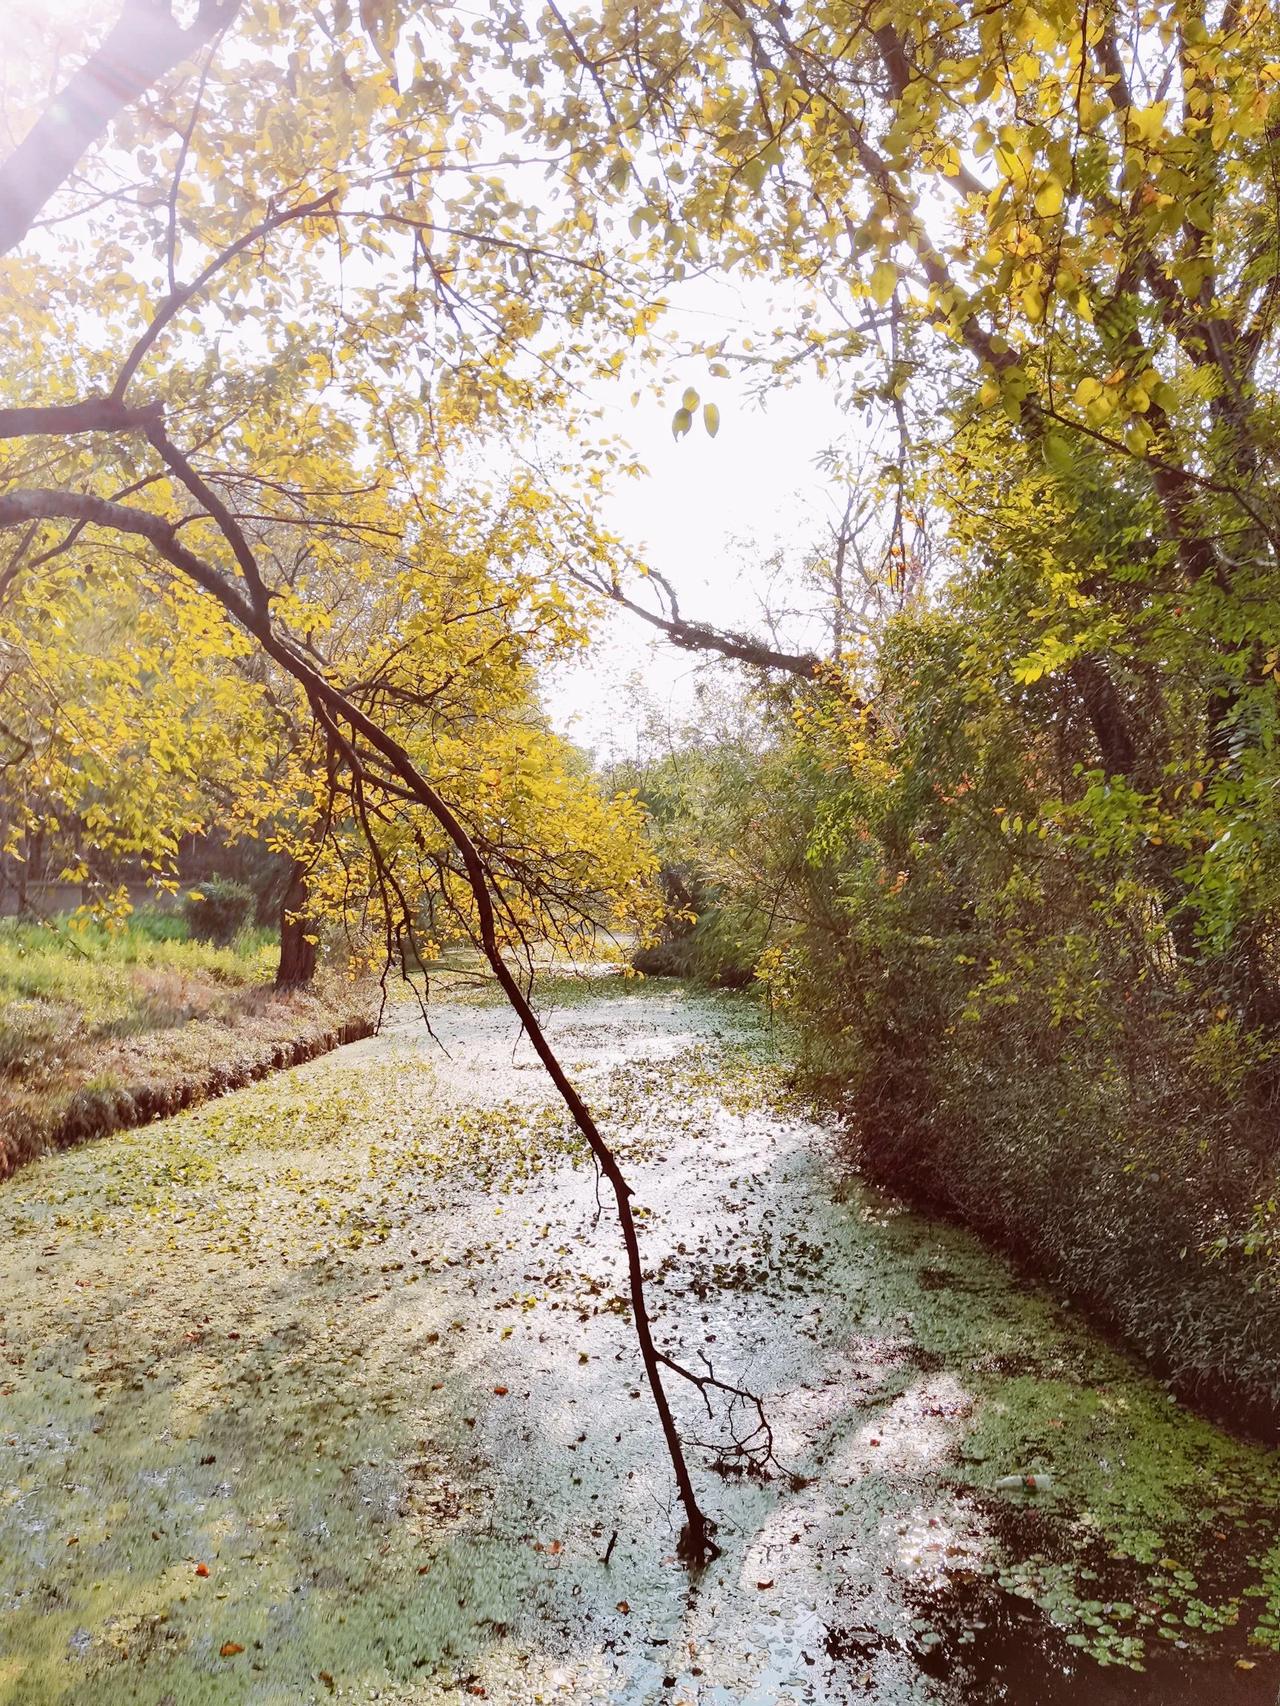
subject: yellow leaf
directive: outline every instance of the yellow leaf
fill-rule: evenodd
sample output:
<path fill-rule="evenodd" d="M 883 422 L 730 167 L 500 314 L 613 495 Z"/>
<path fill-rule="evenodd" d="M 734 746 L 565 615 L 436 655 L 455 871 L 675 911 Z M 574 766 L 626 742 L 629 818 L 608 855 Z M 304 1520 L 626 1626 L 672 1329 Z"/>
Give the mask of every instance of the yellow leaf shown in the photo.
<path fill-rule="evenodd" d="M 1162 132 L 1167 106 L 1167 101 L 1158 101 L 1145 108 L 1131 110 L 1129 116 L 1133 128 L 1139 140 L 1149 143 L 1154 141 Z"/>
<path fill-rule="evenodd" d="M 1050 176 L 1041 187 L 1034 199 L 1035 210 L 1043 217 L 1053 217 L 1062 210 L 1064 199 L 1063 186 L 1056 177 Z"/>
<path fill-rule="evenodd" d="M 893 262 L 881 261 L 873 268 L 870 279 L 870 289 L 872 297 L 878 306 L 886 306 L 892 297 L 898 283 L 898 274 Z"/>

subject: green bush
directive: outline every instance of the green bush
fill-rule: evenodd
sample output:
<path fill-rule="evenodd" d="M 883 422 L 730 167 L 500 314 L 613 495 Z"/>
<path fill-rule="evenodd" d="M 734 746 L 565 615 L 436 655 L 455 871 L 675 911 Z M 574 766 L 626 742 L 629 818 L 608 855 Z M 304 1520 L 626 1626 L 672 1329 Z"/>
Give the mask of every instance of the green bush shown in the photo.
<path fill-rule="evenodd" d="M 798 1026 L 807 1080 L 848 1115 L 851 1135 L 868 1170 L 889 1185 L 980 1228 L 1101 1317 L 1191 1395 L 1272 1430 L 1280 1425 L 1280 1148 L 1275 1125 L 1280 1037 L 1259 1013 L 1257 983 L 1275 978 L 1272 878 L 1257 847 L 1254 879 L 1230 878 L 1230 902 L 1249 926 L 1223 945 L 1217 877 L 1209 887 L 1185 852 L 1167 862 L 1162 849 L 1198 830 L 1202 796 L 1175 773 L 1143 793 L 1093 769 L 1086 731 L 1057 681 L 1019 683 L 991 668 L 990 606 L 980 597 L 954 615 L 937 611 L 895 624 L 881 648 L 875 722 L 820 694 L 790 760 L 819 778 L 789 913 L 797 922 L 773 944 L 767 970 Z"/>
<path fill-rule="evenodd" d="M 255 914 L 256 901 L 251 889 L 237 880 L 214 877 L 203 883 L 199 890 L 188 895 L 184 903 L 184 915 L 192 937 L 219 946 L 229 946 L 249 925 Z"/>
<path fill-rule="evenodd" d="M 730 989 L 746 988 L 754 978 L 757 957 L 764 944 L 765 929 L 691 868 L 665 869 L 660 873 L 669 914 L 659 942 L 634 954 L 633 967 L 647 976 L 670 976 Z"/>

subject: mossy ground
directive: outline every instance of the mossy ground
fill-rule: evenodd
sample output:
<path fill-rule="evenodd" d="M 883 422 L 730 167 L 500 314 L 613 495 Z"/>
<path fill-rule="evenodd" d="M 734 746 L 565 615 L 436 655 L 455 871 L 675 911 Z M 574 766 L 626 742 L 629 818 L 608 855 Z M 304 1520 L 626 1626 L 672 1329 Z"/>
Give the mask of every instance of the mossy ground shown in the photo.
<path fill-rule="evenodd" d="M 441 1000 L 432 1017 L 447 1056 L 407 1014 L 384 1035 L 177 1118 L 35 1163 L 0 1192 L 0 1246 L 6 1251 L 0 1383 L 0 1700 L 23 1706 L 371 1701 L 846 1702 L 1275 1700 L 1280 1477 L 1274 1456 L 1195 1419 L 1070 1312 L 1028 1288 L 963 1232 L 914 1215 L 840 1171 L 829 1134 L 786 1095 L 767 1029 L 747 1002 L 618 983 L 549 987 L 554 1036 L 634 1177 L 663 1341 L 748 1382 L 765 1396 L 783 1471 L 763 1480 L 697 1470 L 725 1555 L 696 1579 L 677 1563 L 670 1479 L 636 1363 L 612 1218 L 540 1070 L 501 1010 L 481 1000 Z M 1000 1473 L 1051 1468 L 1057 1487 L 1044 1496 L 995 1493 Z M 688 1435 L 715 1442 L 722 1424 L 677 1392 Z"/>

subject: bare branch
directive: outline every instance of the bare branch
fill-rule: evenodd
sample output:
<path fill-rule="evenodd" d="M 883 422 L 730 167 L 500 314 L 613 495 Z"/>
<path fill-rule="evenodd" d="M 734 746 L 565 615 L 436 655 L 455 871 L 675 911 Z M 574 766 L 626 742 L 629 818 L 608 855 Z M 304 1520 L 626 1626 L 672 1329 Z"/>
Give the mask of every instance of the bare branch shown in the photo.
<path fill-rule="evenodd" d="M 610 600 L 663 632 L 672 644 L 684 650 L 710 652 L 757 668 L 780 671 L 803 678 L 813 677 L 820 660 L 813 653 L 789 653 L 770 646 L 748 635 L 716 629 L 711 625 L 676 617 L 668 617 L 648 609 L 627 597 L 620 590 L 610 589 L 607 594 Z"/>
<path fill-rule="evenodd" d="M 69 404 L 0 408 L 0 439 L 42 435 L 64 436 L 95 431 L 125 432 L 144 431 L 160 419 L 160 404 L 150 404 L 135 408 L 128 407 L 116 398 L 91 397 Z"/>

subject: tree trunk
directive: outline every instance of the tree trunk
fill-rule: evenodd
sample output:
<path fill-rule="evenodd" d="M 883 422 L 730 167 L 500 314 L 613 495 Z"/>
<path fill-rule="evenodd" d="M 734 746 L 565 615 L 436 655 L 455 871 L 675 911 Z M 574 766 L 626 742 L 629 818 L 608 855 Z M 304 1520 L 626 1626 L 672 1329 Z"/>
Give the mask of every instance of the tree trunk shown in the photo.
<path fill-rule="evenodd" d="M 85 150 L 104 135 L 113 120 L 170 71 L 201 49 L 232 22 L 243 0 L 200 0 L 193 23 L 185 29 L 176 21 L 166 0 L 124 0 L 117 21 L 99 46 L 46 107 L 27 135 L 0 168 L 0 254 L 20 243 L 47 200 L 68 179 Z"/>
<path fill-rule="evenodd" d="M 276 988 L 294 988 L 313 982 L 316 969 L 317 949 L 312 922 L 305 917 L 307 900 L 306 865 L 294 860 L 281 906 L 280 921 L 280 957 L 275 982 Z"/>

